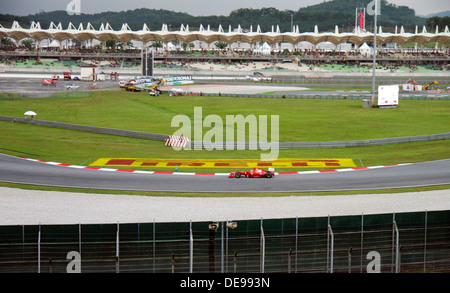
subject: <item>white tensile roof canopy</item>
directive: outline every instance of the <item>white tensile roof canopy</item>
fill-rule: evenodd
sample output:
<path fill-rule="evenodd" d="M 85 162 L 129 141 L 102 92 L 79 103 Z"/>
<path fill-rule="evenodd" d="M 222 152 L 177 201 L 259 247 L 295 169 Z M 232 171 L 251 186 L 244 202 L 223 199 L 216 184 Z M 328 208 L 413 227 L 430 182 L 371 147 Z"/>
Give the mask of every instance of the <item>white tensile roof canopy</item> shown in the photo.
<path fill-rule="evenodd" d="M 140 41 L 144 43 L 157 40 L 166 43 L 176 40 L 187 43 L 198 40 L 208 43 L 213 43 L 217 41 L 223 41 L 230 44 L 236 42 L 246 42 L 252 44 L 259 42 L 265 42 L 269 44 L 284 42 L 295 44 L 306 41 L 316 45 L 323 42 L 330 42 L 336 45 L 343 43 L 352 43 L 358 46 L 373 40 L 373 33 L 360 31 L 349 33 L 339 33 L 337 25 L 334 33 L 330 32 L 319 33 L 316 25 L 314 32 L 300 33 L 298 26 L 294 27 L 293 32 L 287 32 L 281 33 L 278 26 L 270 32 L 262 32 L 258 24 L 256 31 L 251 27 L 249 32 L 244 32 L 240 26 L 232 31 L 231 26 L 226 33 L 221 26 L 215 31 L 208 26 L 206 30 L 201 24 L 199 31 L 190 31 L 188 26 L 181 25 L 180 31 L 169 31 L 167 24 L 163 24 L 160 31 L 150 31 L 146 23 L 140 31 L 132 31 L 127 24 L 123 24 L 121 30 L 114 31 L 109 24 L 102 24 L 97 31 L 89 22 L 85 27 L 81 23 L 77 29 L 71 22 L 65 30 L 61 24 L 56 25 L 52 22 L 48 29 L 42 29 L 39 23 L 33 22 L 29 29 L 23 29 L 16 20 L 10 28 L 0 27 L 0 38 L 8 37 L 18 41 L 25 38 L 32 38 L 39 41 L 45 39 L 56 40 L 60 42 L 67 39 L 75 39 L 81 41 L 92 39 L 103 41 L 113 39 L 124 42 L 133 40 Z M 439 32 L 437 27 L 435 33 L 427 33 L 425 26 L 420 34 L 416 28 L 416 33 L 405 33 L 402 26 L 400 33 L 383 33 L 381 27 L 377 35 L 377 43 L 380 45 L 391 42 L 401 45 L 412 42 L 420 44 L 433 43 L 439 43 L 448 46 L 450 42 L 450 34 L 447 26 L 443 32 Z"/>

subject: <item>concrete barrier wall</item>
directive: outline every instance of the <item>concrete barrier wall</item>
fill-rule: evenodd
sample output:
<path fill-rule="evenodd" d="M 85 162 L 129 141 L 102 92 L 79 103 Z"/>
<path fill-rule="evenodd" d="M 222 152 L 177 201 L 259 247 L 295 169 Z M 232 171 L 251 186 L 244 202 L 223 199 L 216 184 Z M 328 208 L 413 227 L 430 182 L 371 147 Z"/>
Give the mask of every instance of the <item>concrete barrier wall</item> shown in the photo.
<path fill-rule="evenodd" d="M 109 128 L 101 127 L 90 126 L 75 124 L 58 122 L 35 119 L 23 118 L 7 116 L 0 116 L 0 120 L 7 121 L 25 123 L 43 126 L 81 131 L 122 136 L 147 139 L 159 141 L 163 141 L 169 136 L 167 135 L 157 134 L 142 132 Z"/>
<path fill-rule="evenodd" d="M 260 143 L 255 144 L 258 149 L 268 150 L 269 149 L 276 149 L 277 145 L 279 149 L 302 149 L 325 148 L 335 148 L 358 147 L 389 145 L 403 143 L 415 142 L 432 141 L 450 139 L 450 132 L 447 133 L 431 135 L 414 136 L 391 138 L 367 140 L 343 141 L 314 142 L 286 142 L 259 144 Z M 239 143 L 237 142 L 233 144 L 235 149 L 250 149 L 249 143 Z M 197 142 L 189 142 L 187 146 L 189 148 L 194 147 Z M 202 147 L 212 149 L 211 145 L 204 143 Z M 224 141 L 223 145 L 223 149 L 226 149 L 226 144 Z"/>
<path fill-rule="evenodd" d="M 450 139 L 450 132 L 439 134 L 403 137 L 367 140 L 343 141 L 315 142 L 285 142 L 261 144 L 255 144 L 255 148 L 265 150 L 274 149 L 278 146 L 279 149 L 297 149 L 320 148 L 332 148 L 361 147 L 387 145 L 403 143 L 441 140 Z M 25 123 L 43 126 L 81 131 L 106 134 L 161 141 L 165 141 L 168 135 L 142 132 L 101 127 L 90 126 L 75 124 L 58 122 L 8 116 L 4 116 L 0 115 L 0 121 L 5 121 Z M 249 143 L 237 142 L 233 142 L 234 149 L 250 149 Z M 214 149 L 209 144 L 201 143 L 202 148 Z M 188 142 L 187 148 L 193 148 L 196 142 Z M 227 149 L 226 142 L 223 142 L 223 149 Z"/>
<path fill-rule="evenodd" d="M 368 98 L 372 96 L 370 93 L 356 93 L 346 94 L 345 92 L 333 94 L 323 94 L 325 95 L 309 94 L 305 93 L 305 94 L 292 95 L 284 94 L 237 94 L 223 93 L 225 94 L 217 93 L 206 93 L 202 92 L 202 96 L 216 96 L 233 97 L 256 98 L 275 98 L 298 99 L 359 99 Z M 450 94 L 437 95 L 421 94 L 400 94 L 399 97 L 400 100 L 450 100 Z"/>

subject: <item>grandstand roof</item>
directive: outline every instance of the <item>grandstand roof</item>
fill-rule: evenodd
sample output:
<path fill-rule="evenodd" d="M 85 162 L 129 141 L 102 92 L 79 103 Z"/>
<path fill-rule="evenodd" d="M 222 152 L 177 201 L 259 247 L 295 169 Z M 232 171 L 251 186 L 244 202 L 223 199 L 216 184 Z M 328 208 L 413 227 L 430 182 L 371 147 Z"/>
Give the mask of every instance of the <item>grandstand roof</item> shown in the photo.
<path fill-rule="evenodd" d="M 48 29 L 42 29 L 38 22 L 33 22 L 28 29 L 22 28 L 16 20 L 9 29 L 0 26 L 0 38 L 8 37 L 18 41 L 25 38 L 32 38 L 36 40 L 51 39 L 61 41 L 68 39 L 75 39 L 82 41 L 93 39 L 104 41 L 112 39 L 125 42 L 132 40 L 147 42 L 158 40 L 166 43 L 176 40 L 188 43 L 198 40 L 208 43 L 223 41 L 228 43 L 241 42 L 253 43 L 260 42 L 265 42 L 272 44 L 283 42 L 294 44 L 304 41 L 309 42 L 315 45 L 327 41 L 337 45 L 341 43 L 353 43 L 359 46 L 364 43 L 373 41 L 373 33 L 362 31 L 347 33 L 339 33 L 337 25 L 334 33 L 329 32 L 319 33 L 317 25 L 314 32 L 300 33 L 297 25 L 292 32 L 281 33 L 278 25 L 269 32 L 262 32 L 259 25 L 255 32 L 251 26 L 250 31 L 244 31 L 240 26 L 232 32 L 231 25 L 226 33 L 221 25 L 216 31 L 211 30 L 209 26 L 205 29 L 201 24 L 199 31 L 190 31 L 188 26 L 181 25 L 180 31 L 169 31 L 167 24 L 163 24 L 161 30 L 152 32 L 144 23 L 142 30 L 132 31 L 127 24 L 123 24 L 120 30 L 113 30 L 109 24 L 102 24 L 97 31 L 89 22 L 84 28 L 82 23 L 77 29 L 71 22 L 65 30 L 60 23 L 56 26 L 52 21 Z M 420 34 L 416 26 L 416 33 L 405 33 L 402 26 L 399 33 L 383 33 L 380 26 L 377 35 L 377 44 L 383 44 L 393 42 L 401 45 L 412 42 L 422 44 L 437 42 L 446 45 L 450 44 L 450 34 L 447 26 L 443 32 L 439 32 L 436 26 L 436 33 L 428 33 L 425 26 Z"/>

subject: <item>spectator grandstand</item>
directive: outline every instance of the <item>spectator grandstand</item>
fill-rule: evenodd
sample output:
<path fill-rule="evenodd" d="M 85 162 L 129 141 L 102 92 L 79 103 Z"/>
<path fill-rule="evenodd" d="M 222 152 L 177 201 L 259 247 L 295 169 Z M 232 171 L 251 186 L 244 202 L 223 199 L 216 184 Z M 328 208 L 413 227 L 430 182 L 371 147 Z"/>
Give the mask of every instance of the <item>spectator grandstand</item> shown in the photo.
<path fill-rule="evenodd" d="M 363 72 L 371 70 L 373 49 L 371 43 L 373 34 L 367 32 L 339 33 L 337 29 L 335 33 L 299 33 L 298 29 L 293 33 L 267 32 L 245 32 L 241 29 L 235 32 L 204 30 L 192 32 L 185 28 L 178 31 L 168 31 L 165 24 L 161 31 L 151 32 L 147 29 L 135 32 L 128 30 L 114 31 L 103 26 L 98 30 L 91 28 L 84 30 L 72 28 L 65 30 L 55 25 L 47 30 L 43 29 L 37 24 L 32 25 L 30 29 L 23 29 L 16 21 L 10 29 L 0 27 L 0 36 L 2 40 L 0 50 L 0 68 L 75 68 L 91 65 L 106 69 L 116 69 L 139 70 L 143 51 L 152 51 L 156 68 L 167 70 L 246 71 L 262 70 L 275 71 L 320 71 L 343 72 Z M 382 33 L 380 27 L 379 42 L 377 50 L 377 69 L 387 72 L 435 72 L 448 70 L 448 63 L 450 52 L 448 47 L 450 36 L 447 28 L 441 33 L 430 34 L 424 29 L 422 33 L 404 33 L 403 27 L 400 34 Z"/>
<path fill-rule="evenodd" d="M 356 50 L 348 51 L 332 51 L 316 49 L 272 51 L 269 55 L 264 55 L 259 52 L 227 49 L 221 50 L 182 50 L 154 52 L 155 68 L 170 70 L 204 70 L 213 71 L 217 70 L 246 71 L 260 70 L 297 71 L 309 71 L 362 72 L 370 70 L 372 57 Z M 141 62 L 141 50 L 113 50 L 109 49 L 76 47 L 50 50 L 44 49 L 28 49 L 21 47 L 10 47 L 8 48 L 0 48 L 0 67 L 7 68 L 78 68 L 82 66 L 95 66 L 107 69 L 124 69 L 139 70 Z M 378 69 L 393 72 L 432 72 L 448 70 L 448 62 L 450 55 L 448 50 L 385 50 L 381 49 L 377 55 Z"/>

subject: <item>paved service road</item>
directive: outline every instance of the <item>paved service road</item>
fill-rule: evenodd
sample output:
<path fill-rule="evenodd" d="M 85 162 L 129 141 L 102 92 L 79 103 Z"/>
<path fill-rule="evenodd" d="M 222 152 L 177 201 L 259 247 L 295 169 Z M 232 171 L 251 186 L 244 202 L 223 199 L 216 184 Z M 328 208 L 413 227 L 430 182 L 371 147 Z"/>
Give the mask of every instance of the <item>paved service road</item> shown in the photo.
<path fill-rule="evenodd" d="M 307 174 L 280 175 L 270 179 L 262 178 L 228 178 L 228 176 L 212 175 L 187 175 L 145 174 L 122 172 L 113 172 L 56 166 L 0 154 L 0 181 L 27 184 L 113 190 L 159 191 L 178 192 L 249 192 L 253 193 L 270 192 L 281 192 L 330 191 L 376 189 L 424 186 L 450 184 L 450 159 L 375 169 L 369 169 L 356 171 Z"/>

